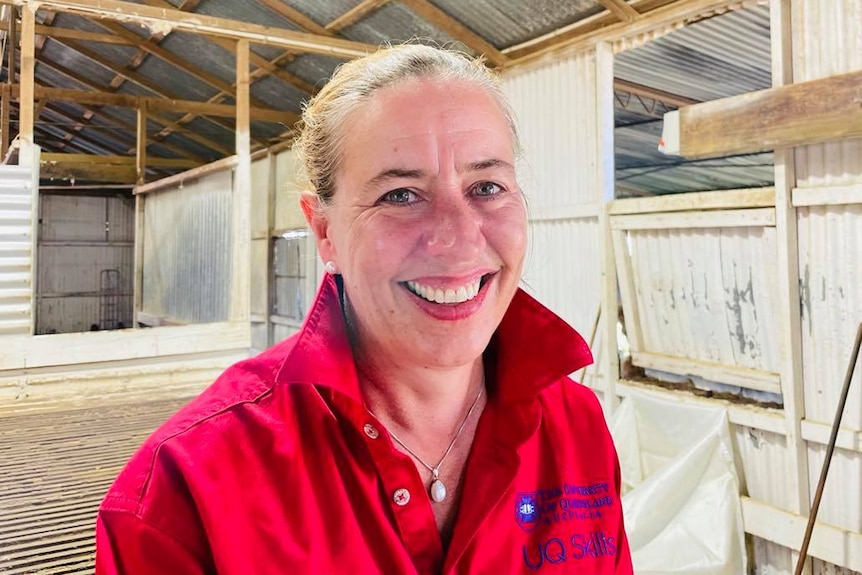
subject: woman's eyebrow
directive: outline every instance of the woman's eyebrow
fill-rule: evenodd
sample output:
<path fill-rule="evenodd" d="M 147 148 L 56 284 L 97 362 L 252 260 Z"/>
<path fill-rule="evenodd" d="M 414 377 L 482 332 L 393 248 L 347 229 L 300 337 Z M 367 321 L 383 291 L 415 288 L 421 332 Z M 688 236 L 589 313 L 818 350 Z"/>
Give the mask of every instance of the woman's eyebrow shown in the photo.
<path fill-rule="evenodd" d="M 495 158 L 491 158 L 475 162 L 469 163 L 461 170 L 467 172 L 480 171 L 491 168 L 500 167 L 511 168 L 513 167 L 509 162 Z"/>
<path fill-rule="evenodd" d="M 382 171 L 368 181 L 368 186 L 372 186 L 393 179 L 418 179 L 422 178 L 427 174 L 422 170 L 416 169 L 390 168 Z"/>

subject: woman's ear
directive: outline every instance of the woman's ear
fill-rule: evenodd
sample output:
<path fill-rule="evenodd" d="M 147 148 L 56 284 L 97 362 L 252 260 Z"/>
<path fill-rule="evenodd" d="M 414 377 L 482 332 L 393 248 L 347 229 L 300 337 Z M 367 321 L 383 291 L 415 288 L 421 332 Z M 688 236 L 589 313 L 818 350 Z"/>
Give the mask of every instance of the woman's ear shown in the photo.
<path fill-rule="evenodd" d="M 330 229 L 329 220 L 326 210 L 322 209 L 320 198 L 314 192 L 302 192 L 300 199 L 300 205 L 309 227 L 314 234 L 319 255 L 323 261 L 337 261 L 335 250 L 330 234 Z"/>

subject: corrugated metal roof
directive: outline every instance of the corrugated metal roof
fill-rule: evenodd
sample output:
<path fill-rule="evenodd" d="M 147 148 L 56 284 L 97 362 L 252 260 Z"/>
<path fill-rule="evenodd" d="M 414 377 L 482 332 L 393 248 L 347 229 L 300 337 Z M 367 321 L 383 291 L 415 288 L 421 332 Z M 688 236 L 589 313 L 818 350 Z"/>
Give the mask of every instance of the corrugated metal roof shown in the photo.
<path fill-rule="evenodd" d="M 399 43 L 415 39 L 430 41 L 437 44 L 450 46 L 455 45 L 458 49 L 467 50 L 457 40 L 427 22 L 408 8 L 398 3 L 389 3 L 374 12 L 358 23 L 343 30 L 341 34 L 350 39 L 371 44 Z"/>
<path fill-rule="evenodd" d="M 707 101 L 768 88 L 771 84 L 770 22 L 768 5 L 733 11 L 694 23 L 640 46 L 615 55 L 614 76 L 624 81 L 698 101 Z M 663 112 L 675 106 L 659 106 L 651 114 L 641 103 L 653 104 L 649 98 L 630 100 L 619 98 L 616 103 L 615 157 L 619 196 L 755 187 L 773 184 L 772 153 L 737 156 L 731 158 L 692 162 L 662 154 L 657 149 L 661 137 Z"/>
<path fill-rule="evenodd" d="M 435 4 L 442 10 L 487 40 L 496 47 L 500 49 L 523 42 L 603 11 L 603 6 L 594 0 L 541 0 L 533 2 L 525 2 L 521 0 L 472 0 L 468 2 L 461 0 L 438 0 Z"/>

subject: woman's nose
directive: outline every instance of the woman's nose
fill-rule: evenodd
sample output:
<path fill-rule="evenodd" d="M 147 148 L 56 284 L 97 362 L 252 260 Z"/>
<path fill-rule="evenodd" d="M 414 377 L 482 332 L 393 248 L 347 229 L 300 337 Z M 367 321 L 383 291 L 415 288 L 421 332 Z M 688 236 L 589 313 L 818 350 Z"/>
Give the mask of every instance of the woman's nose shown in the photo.
<path fill-rule="evenodd" d="M 481 231 L 481 219 L 464 195 L 459 193 L 457 198 L 440 198 L 434 200 L 435 206 L 431 213 L 431 220 L 428 224 L 427 239 L 427 249 L 433 253 L 446 253 L 457 252 L 468 256 L 482 249 L 484 242 L 484 238 Z"/>

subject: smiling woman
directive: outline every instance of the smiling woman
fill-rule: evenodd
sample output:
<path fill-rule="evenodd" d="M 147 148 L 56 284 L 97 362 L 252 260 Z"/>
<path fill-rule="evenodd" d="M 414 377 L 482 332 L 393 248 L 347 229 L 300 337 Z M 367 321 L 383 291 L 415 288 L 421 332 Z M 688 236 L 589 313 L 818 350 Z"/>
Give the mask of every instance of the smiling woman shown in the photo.
<path fill-rule="evenodd" d="M 555 564 L 555 572 L 625 574 L 632 572 L 620 505 L 618 462 L 598 402 L 591 392 L 566 377 L 592 360 L 584 340 L 566 324 L 518 288 L 525 253 L 527 212 L 514 167 L 518 146 L 514 123 L 493 76 L 481 63 L 456 53 L 418 45 L 389 48 L 345 65 L 306 108 L 297 145 L 312 189 L 300 200 L 328 273 L 301 332 L 263 354 L 229 369 L 213 386 L 156 432 L 127 466 L 103 502 L 98 521 L 97 573 L 352 573 L 524 573 Z"/>

